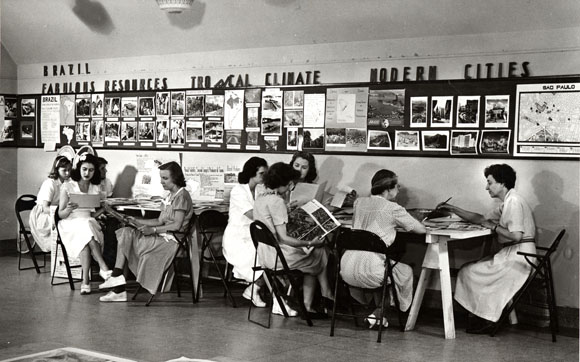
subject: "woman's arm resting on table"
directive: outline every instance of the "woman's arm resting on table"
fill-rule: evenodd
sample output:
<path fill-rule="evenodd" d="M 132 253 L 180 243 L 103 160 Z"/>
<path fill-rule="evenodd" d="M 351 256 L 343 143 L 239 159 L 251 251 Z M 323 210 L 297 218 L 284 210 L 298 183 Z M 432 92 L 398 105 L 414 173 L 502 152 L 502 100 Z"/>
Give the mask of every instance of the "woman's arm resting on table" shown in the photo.
<path fill-rule="evenodd" d="M 286 224 L 280 225 L 275 225 L 276 233 L 278 237 L 278 241 L 282 244 L 285 244 L 294 247 L 312 246 L 316 246 L 320 245 L 324 242 L 324 238 L 318 238 L 310 241 L 306 240 L 300 240 L 287 235 Z"/>
<path fill-rule="evenodd" d="M 482 225 L 485 227 L 488 227 L 484 224 L 489 221 L 483 215 L 465 210 L 460 208 L 456 206 L 445 203 L 437 205 L 436 209 L 441 209 L 446 210 L 452 212 L 463 219 L 472 223 Z"/>

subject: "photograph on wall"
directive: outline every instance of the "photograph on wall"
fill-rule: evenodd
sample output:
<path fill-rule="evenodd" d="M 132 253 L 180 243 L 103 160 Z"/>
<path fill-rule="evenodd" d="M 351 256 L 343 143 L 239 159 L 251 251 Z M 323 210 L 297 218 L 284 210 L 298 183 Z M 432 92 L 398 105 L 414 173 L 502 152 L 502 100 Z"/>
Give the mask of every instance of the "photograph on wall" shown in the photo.
<path fill-rule="evenodd" d="M 20 121 L 20 138 L 30 140 L 34 139 L 35 132 L 34 127 L 34 123 L 36 123 L 32 120 L 24 120 Z"/>
<path fill-rule="evenodd" d="M 205 100 L 203 95 L 186 95 L 186 117 L 199 117 L 204 116 L 204 108 Z"/>
<path fill-rule="evenodd" d="M 325 94 L 304 94 L 304 127 L 315 128 L 319 128 L 324 127 L 326 98 Z"/>
<path fill-rule="evenodd" d="M 449 138 L 450 134 L 449 131 L 437 131 L 425 130 L 421 131 L 422 141 L 422 147 L 423 151 L 449 151 Z"/>
<path fill-rule="evenodd" d="M 205 115 L 209 117 L 216 116 L 223 117 L 224 113 L 224 95 L 205 95 Z"/>
<path fill-rule="evenodd" d="M 139 123 L 139 135 L 138 140 L 142 142 L 151 142 L 155 141 L 155 122 L 153 121 L 142 122 L 144 121 L 140 122 Z"/>
<path fill-rule="evenodd" d="M 294 151 L 298 150 L 298 128 L 287 128 L 286 147 L 287 150 L 291 150 Z"/>
<path fill-rule="evenodd" d="M 259 109 L 257 108 L 247 108 L 246 111 L 246 118 L 247 122 L 246 127 L 247 130 L 255 130 L 253 131 L 259 130 Z"/>
<path fill-rule="evenodd" d="M 90 94 L 78 94 L 75 101 L 76 105 L 76 110 L 75 114 L 77 118 L 85 117 L 89 117 L 90 115 L 90 105 L 91 101 L 90 98 Z"/>
<path fill-rule="evenodd" d="M 474 131 L 452 130 L 451 137 L 451 154 L 463 154 L 467 155 L 472 154 L 477 154 L 477 146 L 479 131 Z"/>
<path fill-rule="evenodd" d="M 405 89 L 383 90 L 385 89 L 370 89 L 368 102 L 367 121 L 369 124 L 385 124 L 387 128 L 389 126 L 403 126 L 404 122 L 405 100 Z"/>
<path fill-rule="evenodd" d="M 508 127 L 509 96 L 510 95 L 503 95 L 498 96 L 485 96 L 485 128 L 504 128 Z"/>
<path fill-rule="evenodd" d="M 313 149 L 324 150 L 324 128 L 303 128 L 303 142 L 302 149 Z"/>
<path fill-rule="evenodd" d="M 170 104 L 170 93 L 168 92 L 157 92 L 155 96 L 155 107 L 157 116 L 169 116 Z"/>
<path fill-rule="evenodd" d="M 367 148 L 370 150 L 391 150 L 392 148 L 391 144 L 391 140 L 388 132 L 384 131 L 376 130 L 368 130 L 368 141 Z"/>
<path fill-rule="evenodd" d="M 411 114 L 410 115 L 410 128 L 417 127 L 427 127 L 427 114 L 428 106 L 427 108 L 428 101 L 428 97 L 411 97 L 410 100 L 411 105 L 410 110 Z"/>
<path fill-rule="evenodd" d="M 346 131 L 346 144 L 344 150 L 345 151 L 362 152 L 366 151 L 367 141 L 367 130 L 363 129 L 347 128 Z"/>
<path fill-rule="evenodd" d="M 184 119 L 180 118 L 176 119 L 172 118 L 170 122 L 171 127 L 170 132 L 170 143 L 176 145 L 183 145 L 185 142 L 185 123 Z"/>
<path fill-rule="evenodd" d="M 224 96 L 225 100 L 224 109 L 224 126 L 226 130 L 239 130 L 243 129 L 244 103 L 243 104 L 244 94 L 244 90 L 226 90 Z"/>
<path fill-rule="evenodd" d="M 223 125 L 223 121 L 206 121 L 204 127 L 205 125 L 204 132 L 204 138 L 206 143 L 223 143 L 224 132 Z"/>
<path fill-rule="evenodd" d="M 481 134 L 480 149 L 480 154 L 509 154 L 509 146 L 510 142 L 511 130 L 483 130 Z"/>
<path fill-rule="evenodd" d="M 121 122 L 121 141 L 124 142 L 136 142 L 137 140 L 137 122 L 132 121 L 130 122 Z"/>
<path fill-rule="evenodd" d="M 183 91 L 174 91 L 176 92 L 171 92 L 171 116 L 184 116 L 185 114 L 185 92 Z"/>
<path fill-rule="evenodd" d="M 246 133 L 247 137 L 246 144 L 249 146 L 257 146 L 259 141 L 259 132 L 251 131 Z"/>
<path fill-rule="evenodd" d="M 260 105 L 261 99 L 261 95 L 262 89 L 258 88 L 254 88 L 256 89 L 246 89 L 244 95 L 245 102 L 247 107 L 251 107 L 251 106 L 255 107 Z"/>
<path fill-rule="evenodd" d="M 121 102 L 121 117 L 130 118 L 138 117 L 137 116 L 138 105 L 137 102 L 137 97 L 122 97 Z"/>
<path fill-rule="evenodd" d="M 91 133 L 91 142 L 96 143 L 103 143 L 104 141 L 104 123 L 103 119 L 92 119 L 90 123 L 91 123 L 90 129 Z"/>
<path fill-rule="evenodd" d="M 226 130 L 226 144 L 229 145 L 240 145 L 241 143 L 242 135 L 242 131 L 240 130 Z"/>
<path fill-rule="evenodd" d="M 285 108 L 284 113 L 284 127 L 302 127 L 303 125 L 303 118 L 304 114 L 302 110 L 286 110 Z"/>
<path fill-rule="evenodd" d="M 479 122 L 480 96 L 458 96 L 457 101 L 457 122 L 456 126 L 464 128 L 479 128 Z"/>
<path fill-rule="evenodd" d="M 333 148 L 337 148 L 344 149 L 346 146 L 346 128 L 326 128 L 326 150 L 330 150 Z"/>
<path fill-rule="evenodd" d="M 105 97 L 105 117 L 120 117 L 120 112 L 121 108 L 120 101 L 120 97 L 110 97 L 112 98 L 107 97 L 106 99 Z"/>
<path fill-rule="evenodd" d="M 262 93 L 262 110 L 261 114 L 262 120 L 262 128 L 264 128 L 264 123 L 267 119 L 269 124 L 276 124 L 280 125 L 282 118 L 282 97 L 283 93 L 280 89 L 274 88 L 266 88 Z M 274 134 L 281 135 L 281 131 L 276 132 L 268 132 L 265 134 Z"/>
<path fill-rule="evenodd" d="M 76 141 L 79 142 L 89 142 L 90 140 L 90 122 L 77 122 L 76 125 Z"/>
<path fill-rule="evenodd" d="M 170 129 L 169 124 L 169 119 L 167 118 L 163 118 L 159 119 L 158 117 L 156 127 L 157 132 L 156 135 L 156 140 L 157 144 L 169 144 L 169 133 Z"/>
<path fill-rule="evenodd" d="M 91 97 L 91 116 L 98 117 L 103 117 L 104 113 L 104 95 L 102 94 L 96 93 L 98 94 L 92 94 Z"/>
<path fill-rule="evenodd" d="M 292 91 L 285 91 L 284 94 L 284 109 L 303 109 L 304 103 L 304 91 L 300 90 L 296 90 Z"/>
<path fill-rule="evenodd" d="M 431 102 L 431 127 L 452 127 L 453 102 L 453 96 L 438 96 L 436 97 L 432 97 Z"/>
<path fill-rule="evenodd" d="M 414 150 L 416 151 L 420 150 L 419 139 L 419 130 L 412 131 L 400 130 L 396 130 L 395 133 L 395 150 L 399 150 L 410 151 Z"/>
<path fill-rule="evenodd" d="M 264 139 L 264 143 L 265 151 L 268 152 L 277 151 L 278 149 L 279 137 L 275 136 L 265 136 Z"/>
<path fill-rule="evenodd" d="M 580 83 L 555 83 L 551 84 L 521 84 L 516 87 L 515 134 L 514 138 L 515 146 L 513 154 L 523 156 L 543 156 L 576 157 L 580 156 Z"/>
<path fill-rule="evenodd" d="M 5 106 L 4 104 L 5 110 L 5 117 L 9 118 L 13 118 L 17 117 L 17 108 L 18 102 L 16 98 L 12 98 L 6 97 L 5 100 Z"/>
<path fill-rule="evenodd" d="M 5 119 L 4 121 L 4 125 L 2 129 L 2 132 L 0 136 L 0 141 L 4 142 L 7 141 L 14 141 L 15 135 L 13 124 L 13 120 L 9 119 Z"/>
<path fill-rule="evenodd" d="M 279 136 L 282 134 L 281 119 L 279 118 L 265 118 L 263 117 L 261 122 L 262 132 L 263 135 L 275 135 Z"/>
<path fill-rule="evenodd" d="M 155 112 L 154 97 L 139 97 L 139 108 L 138 113 L 140 117 L 155 116 Z"/>
<path fill-rule="evenodd" d="M 338 128 L 342 127 L 357 128 L 367 128 L 368 97 L 369 91 L 368 87 L 361 87 L 357 88 L 328 88 L 327 90 L 325 128 Z"/>
<path fill-rule="evenodd" d="M 203 122 L 199 121 L 187 121 L 186 124 L 186 142 L 198 143 L 202 143 L 203 141 Z"/>
<path fill-rule="evenodd" d="M 65 95 L 61 95 L 59 100 L 60 104 L 59 118 L 60 116 L 60 126 L 70 126 L 74 125 L 75 121 L 75 96 L 67 94 Z"/>
<path fill-rule="evenodd" d="M 35 117 L 36 113 L 36 99 L 32 98 L 23 98 L 21 101 L 21 113 L 22 117 Z"/>

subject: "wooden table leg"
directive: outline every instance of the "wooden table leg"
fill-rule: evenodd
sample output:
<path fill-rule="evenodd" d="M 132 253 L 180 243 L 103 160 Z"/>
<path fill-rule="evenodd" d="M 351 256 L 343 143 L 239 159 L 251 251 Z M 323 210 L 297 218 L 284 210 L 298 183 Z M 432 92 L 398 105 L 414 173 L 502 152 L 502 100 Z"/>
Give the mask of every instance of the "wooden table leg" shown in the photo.
<path fill-rule="evenodd" d="M 423 267 L 421 273 L 418 284 L 417 289 L 414 296 L 409 314 L 405 328 L 405 331 L 409 331 L 414 329 L 418 315 L 422 302 L 424 296 L 425 290 L 429 280 L 431 272 L 431 268 Z"/>
<path fill-rule="evenodd" d="M 443 313 L 444 319 L 445 339 L 454 339 L 455 335 L 454 316 L 450 273 L 447 242 L 446 238 L 441 237 L 437 244 L 438 246 L 439 265 L 440 275 L 440 282 Z"/>

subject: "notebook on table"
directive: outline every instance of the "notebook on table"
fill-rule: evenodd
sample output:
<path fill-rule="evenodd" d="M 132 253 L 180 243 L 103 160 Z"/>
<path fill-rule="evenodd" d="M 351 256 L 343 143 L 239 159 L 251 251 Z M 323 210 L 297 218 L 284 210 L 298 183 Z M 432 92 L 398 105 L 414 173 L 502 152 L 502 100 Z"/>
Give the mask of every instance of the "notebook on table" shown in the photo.
<path fill-rule="evenodd" d="M 77 204 L 79 208 L 96 208 L 100 207 L 101 195 L 99 194 L 72 193 L 71 193 L 69 195 L 69 202 Z"/>

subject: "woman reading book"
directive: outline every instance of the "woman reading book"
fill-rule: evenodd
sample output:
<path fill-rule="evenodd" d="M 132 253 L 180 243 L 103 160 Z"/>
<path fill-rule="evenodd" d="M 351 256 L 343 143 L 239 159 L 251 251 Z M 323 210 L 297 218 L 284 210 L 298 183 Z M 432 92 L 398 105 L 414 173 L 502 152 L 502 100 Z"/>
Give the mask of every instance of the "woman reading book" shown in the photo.
<path fill-rule="evenodd" d="M 126 219 L 127 223 L 132 226 L 124 227 L 116 231 L 118 243 L 115 267 L 110 278 L 100 285 L 99 289 L 114 288 L 104 296 L 100 297 L 100 302 L 124 302 L 128 300 L 125 289 L 126 281 L 123 274 L 125 263 L 136 276 L 137 282 L 152 295 L 156 293 L 165 270 L 170 264 L 178 246 L 170 232 L 173 231 L 184 232 L 191 219 L 193 212 L 191 196 L 185 188 L 186 184 L 182 169 L 175 161 L 160 165 L 159 170 L 162 188 L 169 192 L 167 196 L 161 203 L 161 213 L 157 219 L 146 219 L 138 220 L 132 217 Z"/>
<path fill-rule="evenodd" d="M 61 238 L 69 256 L 75 258 L 80 256 L 82 272 L 81 295 L 91 294 L 90 273 L 91 256 L 95 258 L 100 268 L 99 275 L 106 280 L 111 274 L 102 256 L 103 234 L 99 225 L 94 216 L 100 212 L 93 213 L 93 208 L 82 208 L 76 203 L 71 201 L 71 194 L 83 194 L 100 195 L 99 185 L 101 181 L 99 170 L 99 162 L 96 156 L 89 153 L 84 153 L 79 157 L 77 165 L 71 172 L 71 181 L 64 183 L 61 188 L 58 213 L 61 219 L 58 225 Z"/>
<path fill-rule="evenodd" d="M 264 176 L 264 183 L 266 187 L 264 194 L 258 196 L 254 204 L 254 219 L 262 221 L 277 238 L 283 253 L 291 269 L 298 269 L 304 273 L 303 288 L 303 298 L 306 309 L 311 318 L 324 318 L 327 314 L 318 312 L 312 307 L 317 281 L 320 285 L 322 297 L 329 305 L 333 297 L 327 276 L 328 249 L 322 245 L 324 238 L 317 238 L 313 240 L 300 240 L 290 236 L 287 231 L 288 215 L 286 204 L 283 197 L 288 192 L 292 190 L 300 175 L 292 166 L 280 162 L 271 166 Z M 276 250 L 261 243 L 258 248 L 258 257 L 264 267 L 274 268 L 276 261 Z M 303 247 L 310 247 L 309 252 L 304 251 Z"/>

